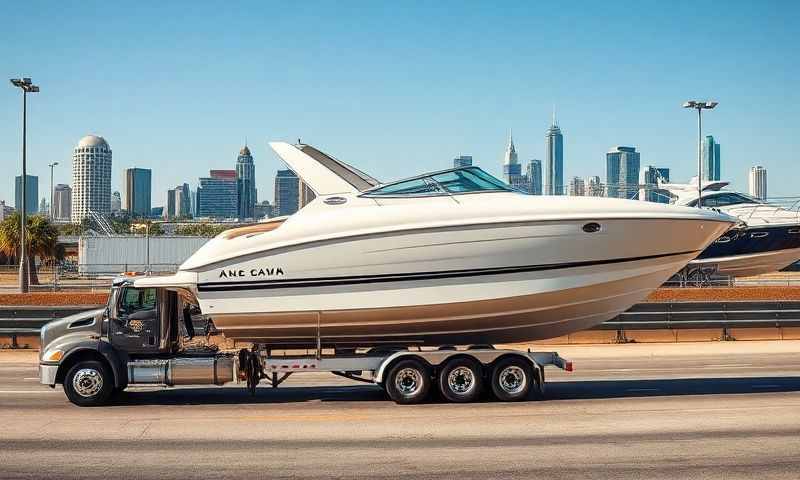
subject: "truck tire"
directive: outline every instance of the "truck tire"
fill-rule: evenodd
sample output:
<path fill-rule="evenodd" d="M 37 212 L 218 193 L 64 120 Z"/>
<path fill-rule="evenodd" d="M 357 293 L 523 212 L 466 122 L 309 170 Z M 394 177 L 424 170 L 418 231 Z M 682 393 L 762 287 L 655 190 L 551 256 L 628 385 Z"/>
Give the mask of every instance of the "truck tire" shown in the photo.
<path fill-rule="evenodd" d="M 397 362 L 389 371 L 384 382 L 386 392 L 390 398 L 399 404 L 413 404 L 420 403 L 426 399 L 431 385 L 431 377 L 429 369 L 422 361 L 415 359 L 406 359 Z"/>
<path fill-rule="evenodd" d="M 106 404 L 114 391 L 114 380 L 110 369 L 105 363 L 95 360 L 77 362 L 67 373 L 63 385 L 66 396 L 74 404 L 80 406 L 98 406 Z"/>
<path fill-rule="evenodd" d="M 479 362 L 467 357 L 455 357 L 445 363 L 438 376 L 439 389 L 444 398 L 451 402 L 460 403 L 465 403 L 475 401 L 481 393 L 483 388 L 483 375 L 482 368 Z"/>
<path fill-rule="evenodd" d="M 511 357 L 500 360 L 493 369 L 491 380 L 491 385 L 494 396 L 499 400 L 504 402 L 519 401 L 527 398 L 531 388 L 535 381 L 530 363 L 526 359 L 515 357 Z"/>

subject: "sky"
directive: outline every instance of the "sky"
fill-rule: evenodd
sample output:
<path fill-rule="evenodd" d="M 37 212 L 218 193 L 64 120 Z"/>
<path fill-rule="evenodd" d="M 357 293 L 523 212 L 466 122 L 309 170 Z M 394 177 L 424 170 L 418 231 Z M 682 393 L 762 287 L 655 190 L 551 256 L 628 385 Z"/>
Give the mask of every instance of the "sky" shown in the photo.
<path fill-rule="evenodd" d="M 246 140 L 255 158 L 259 200 L 272 199 L 275 171 L 285 167 L 266 143 L 275 140 L 295 142 L 298 138 L 385 181 L 452 166 L 452 157 L 471 153 L 476 164 L 499 176 L 509 131 L 512 127 L 520 162 L 545 156 L 544 136 L 554 107 L 564 136 L 564 178 L 605 174 L 605 152 L 617 145 L 636 146 L 643 165 L 670 167 L 673 181 L 687 180 L 697 171 L 697 128 L 695 112 L 680 108 L 686 99 L 715 99 L 721 104 L 703 117 L 704 131 L 721 142 L 722 176 L 746 191 L 748 169 L 761 164 L 769 171 L 769 196 L 799 196 L 800 42 L 800 1 L 468 2 L 263 2 L 92 2 L 6 2 L 0 5 L 0 68 L 7 78 L 30 76 L 42 91 L 28 98 L 28 174 L 39 175 L 40 199 L 49 187 L 49 163 L 56 161 L 55 183 L 71 183 L 71 151 L 82 136 L 91 133 L 105 137 L 113 150 L 112 190 L 121 190 L 123 169 L 134 166 L 153 169 L 153 207 L 165 204 L 166 190 L 187 181 L 193 188 L 209 169 L 234 168 L 238 151 Z M 13 177 L 21 172 L 21 93 L 8 83 L 0 92 L 0 199 L 13 205 Z"/>

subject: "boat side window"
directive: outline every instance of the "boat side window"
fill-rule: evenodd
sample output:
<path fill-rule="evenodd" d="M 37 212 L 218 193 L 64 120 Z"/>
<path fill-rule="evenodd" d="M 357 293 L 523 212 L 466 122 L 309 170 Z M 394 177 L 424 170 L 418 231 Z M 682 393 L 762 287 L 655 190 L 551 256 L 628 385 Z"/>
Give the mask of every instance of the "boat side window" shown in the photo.
<path fill-rule="evenodd" d="M 407 195 L 411 196 L 418 195 L 441 195 L 445 193 L 434 183 L 425 178 L 419 178 L 387 185 L 381 188 L 369 192 L 370 195 L 384 195 L 388 196 L 403 195 Z"/>
<path fill-rule="evenodd" d="M 762 203 L 739 193 L 722 193 L 722 194 L 706 197 L 703 198 L 702 206 L 709 207 L 721 207 L 742 204 L 751 204 Z M 697 200 L 693 200 L 688 206 L 697 206 Z"/>
<path fill-rule="evenodd" d="M 450 193 L 458 193 L 484 191 L 503 190 L 509 190 L 502 182 L 479 169 L 461 169 L 434 175 L 431 178 L 442 186 Z"/>

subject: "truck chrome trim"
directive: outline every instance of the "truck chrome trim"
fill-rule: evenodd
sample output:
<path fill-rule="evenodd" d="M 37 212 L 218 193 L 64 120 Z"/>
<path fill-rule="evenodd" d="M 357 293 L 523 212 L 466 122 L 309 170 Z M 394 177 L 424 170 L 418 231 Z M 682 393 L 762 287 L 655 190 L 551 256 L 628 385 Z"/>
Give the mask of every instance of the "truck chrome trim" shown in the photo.
<path fill-rule="evenodd" d="M 54 386 L 56 383 L 56 378 L 59 366 L 57 365 L 49 365 L 39 364 L 39 371 L 40 383 L 44 385 Z"/>

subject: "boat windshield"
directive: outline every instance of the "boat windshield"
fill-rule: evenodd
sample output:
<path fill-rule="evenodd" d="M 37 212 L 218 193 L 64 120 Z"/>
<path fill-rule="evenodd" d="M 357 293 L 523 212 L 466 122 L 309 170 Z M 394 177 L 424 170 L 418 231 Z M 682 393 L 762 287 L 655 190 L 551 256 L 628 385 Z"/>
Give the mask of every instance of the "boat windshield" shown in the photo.
<path fill-rule="evenodd" d="M 478 167 L 472 166 L 443 171 L 424 175 L 379 186 L 365 192 L 364 196 L 423 196 L 502 191 L 515 191 L 500 180 L 487 173 Z"/>
<path fill-rule="evenodd" d="M 702 204 L 705 207 L 722 207 L 743 204 L 762 204 L 762 201 L 744 194 L 732 192 L 720 192 L 722 193 L 707 196 L 703 195 Z M 688 206 L 693 207 L 697 206 L 697 199 L 696 199 L 688 203 Z"/>

